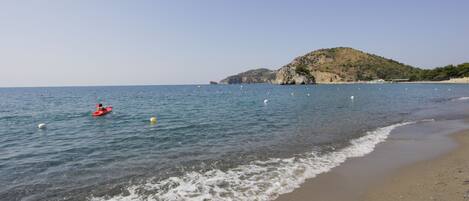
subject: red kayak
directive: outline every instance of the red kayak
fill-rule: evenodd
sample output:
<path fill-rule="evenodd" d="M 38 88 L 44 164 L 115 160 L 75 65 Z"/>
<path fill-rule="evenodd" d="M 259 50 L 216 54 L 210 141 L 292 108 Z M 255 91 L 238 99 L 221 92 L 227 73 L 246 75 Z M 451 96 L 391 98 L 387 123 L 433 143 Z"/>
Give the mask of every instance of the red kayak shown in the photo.
<path fill-rule="evenodd" d="M 102 116 L 106 114 L 111 112 L 112 111 L 112 107 L 110 106 L 108 107 L 107 107 L 103 110 L 93 112 L 92 115 L 96 117 L 97 116 Z"/>

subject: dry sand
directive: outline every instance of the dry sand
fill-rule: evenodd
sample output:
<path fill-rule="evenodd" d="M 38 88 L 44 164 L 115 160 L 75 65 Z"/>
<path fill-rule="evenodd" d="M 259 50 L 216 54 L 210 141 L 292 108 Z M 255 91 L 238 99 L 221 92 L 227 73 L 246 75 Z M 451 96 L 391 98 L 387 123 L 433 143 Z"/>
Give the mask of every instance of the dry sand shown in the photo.
<path fill-rule="evenodd" d="M 464 201 L 469 200 L 469 131 L 464 131 L 453 136 L 460 145 L 457 149 L 436 159 L 432 160 L 422 161 L 408 167 L 402 169 L 381 184 L 371 188 L 365 200 L 370 201 L 395 201 L 399 200 L 406 201 L 426 201 L 430 200 L 443 201 Z"/>
<path fill-rule="evenodd" d="M 416 124 L 396 129 L 393 135 L 386 142 L 381 144 L 371 153 L 364 157 L 352 158 L 329 172 L 319 175 L 315 178 L 307 180 L 301 187 L 290 193 L 281 195 L 275 201 L 393 201 L 406 200 L 411 201 L 428 200 L 451 201 L 469 201 L 465 194 L 469 194 L 469 130 L 467 121 L 451 120 Z"/>

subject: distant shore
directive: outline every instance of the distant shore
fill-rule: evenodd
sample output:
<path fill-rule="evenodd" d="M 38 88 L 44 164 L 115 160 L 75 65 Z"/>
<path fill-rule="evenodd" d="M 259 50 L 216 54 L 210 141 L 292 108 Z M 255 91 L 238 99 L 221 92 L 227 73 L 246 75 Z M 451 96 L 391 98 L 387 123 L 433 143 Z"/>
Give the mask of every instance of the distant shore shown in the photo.
<path fill-rule="evenodd" d="M 469 77 L 466 77 L 462 78 L 456 78 L 448 80 L 438 81 L 421 81 L 407 82 L 403 82 L 406 83 L 443 83 L 460 84 L 469 84 Z"/>
<path fill-rule="evenodd" d="M 375 151 L 365 157 L 352 159 L 326 173 L 307 181 L 302 186 L 291 193 L 281 195 L 276 201 L 305 201 L 309 200 L 332 201 L 346 200 L 353 201 L 393 201 L 397 200 L 414 201 L 441 200 L 466 201 L 465 196 L 469 196 L 469 142 L 469 132 L 467 122 L 462 121 L 458 123 L 454 121 L 425 123 L 396 130 L 395 135 L 391 135 L 387 142 L 380 144 Z"/>
<path fill-rule="evenodd" d="M 314 84 L 323 84 L 330 85 L 339 84 L 337 85 L 344 84 L 384 84 L 395 83 L 400 84 L 398 83 L 409 84 L 469 84 L 469 77 L 466 77 L 462 78 L 454 78 L 449 80 L 437 81 L 401 81 L 397 82 L 380 80 L 366 81 L 360 81 L 340 82 L 317 82 Z M 252 84 L 250 83 L 237 83 L 240 84 Z M 223 84 L 227 84 L 225 83 L 220 83 Z M 268 84 L 272 84 L 274 83 L 270 83 Z"/>
<path fill-rule="evenodd" d="M 345 82 L 319 82 L 315 84 L 378 84 L 395 83 L 414 84 L 439 84 L 443 83 L 450 84 L 469 84 L 469 77 L 465 77 L 463 78 L 456 78 L 448 80 L 438 81 L 416 81 L 396 82 L 385 81 L 381 82 L 365 81 Z"/>

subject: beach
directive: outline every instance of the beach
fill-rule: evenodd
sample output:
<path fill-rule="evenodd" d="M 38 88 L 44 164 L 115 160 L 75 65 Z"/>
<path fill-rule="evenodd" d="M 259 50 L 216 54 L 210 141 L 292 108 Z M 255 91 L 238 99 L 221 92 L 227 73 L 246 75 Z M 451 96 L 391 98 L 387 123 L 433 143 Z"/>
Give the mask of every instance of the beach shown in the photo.
<path fill-rule="evenodd" d="M 345 200 L 387 201 L 402 200 L 416 201 L 423 200 L 437 200 L 448 201 L 467 200 L 469 189 L 469 160 L 469 131 L 466 127 L 467 121 L 461 120 L 457 121 L 428 122 L 396 130 L 387 142 L 378 145 L 375 151 L 364 157 L 351 159 L 340 166 L 307 182 L 291 193 L 280 196 L 277 200 L 318 200 L 322 201 Z"/>
<path fill-rule="evenodd" d="M 451 136 L 458 142 L 458 148 L 445 155 L 432 160 L 426 160 L 404 168 L 390 178 L 385 180 L 383 183 L 372 188 L 364 200 L 371 201 L 383 201 L 406 200 L 412 201 L 435 200 L 449 200 L 447 201 L 469 200 L 469 159 L 469 131 L 462 131 Z"/>

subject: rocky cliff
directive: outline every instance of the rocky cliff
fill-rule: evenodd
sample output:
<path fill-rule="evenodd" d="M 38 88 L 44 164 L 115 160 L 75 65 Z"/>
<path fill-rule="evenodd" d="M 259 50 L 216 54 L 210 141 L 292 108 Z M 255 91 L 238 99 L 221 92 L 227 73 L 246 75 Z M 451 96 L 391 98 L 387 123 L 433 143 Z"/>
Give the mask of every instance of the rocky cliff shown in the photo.
<path fill-rule="evenodd" d="M 284 66 L 278 70 L 276 74 L 276 79 L 272 82 L 274 83 L 283 85 L 286 84 L 288 85 L 293 84 L 313 84 L 315 83 L 315 79 L 309 71 L 308 69 L 301 69 L 289 66 Z"/>

